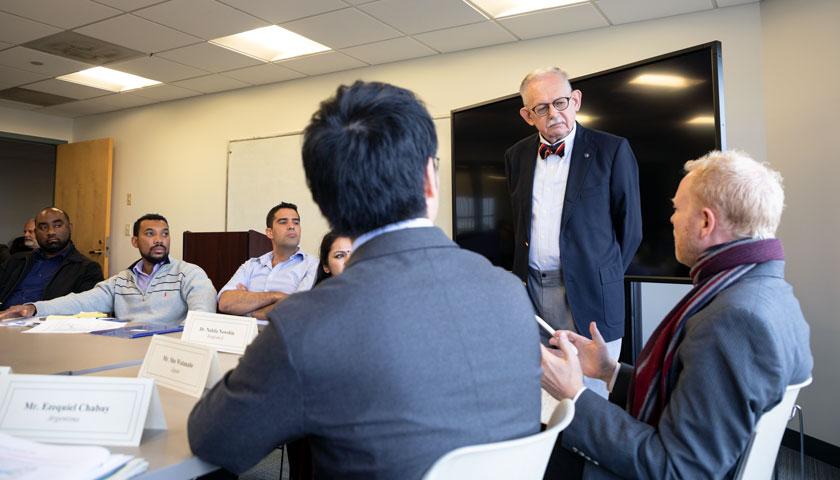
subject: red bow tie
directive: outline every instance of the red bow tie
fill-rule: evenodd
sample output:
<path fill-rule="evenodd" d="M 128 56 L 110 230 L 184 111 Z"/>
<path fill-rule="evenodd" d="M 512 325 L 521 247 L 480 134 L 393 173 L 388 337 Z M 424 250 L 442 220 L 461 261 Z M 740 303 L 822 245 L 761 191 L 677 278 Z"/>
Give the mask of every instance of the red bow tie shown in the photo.
<path fill-rule="evenodd" d="M 553 154 L 562 157 L 565 155 L 565 140 L 553 145 L 550 145 L 545 143 L 541 143 L 538 150 L 539 156 L 544 160 L 548 155 Z"/>

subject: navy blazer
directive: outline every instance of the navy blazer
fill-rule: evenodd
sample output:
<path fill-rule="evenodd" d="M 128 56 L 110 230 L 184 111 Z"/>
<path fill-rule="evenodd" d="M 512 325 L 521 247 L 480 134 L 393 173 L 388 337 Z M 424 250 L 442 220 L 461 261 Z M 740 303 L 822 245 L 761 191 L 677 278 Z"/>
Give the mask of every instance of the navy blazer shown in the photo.
<path fill-rule="evenodd" d="M 589 337 L 589 323 L 595 321 L 606 342 L 615 340 L 624 336 L 625 311 L 623 277 L 641 241 L 642 225 L 637 163 L 627 139 L 585 128 L 578 124 L 575 137 L 563 207 L 559 242 L 561 262 L 568 303 L 576 326 L 580 333 Z M 505 167 L 512 200 L 515 241 L 513 272 L 526 282 L 529 263 L 529 246 L 531 230 L 533 181 L 539 143 L 539 133 L 517 142 L 505 153 Z"/>

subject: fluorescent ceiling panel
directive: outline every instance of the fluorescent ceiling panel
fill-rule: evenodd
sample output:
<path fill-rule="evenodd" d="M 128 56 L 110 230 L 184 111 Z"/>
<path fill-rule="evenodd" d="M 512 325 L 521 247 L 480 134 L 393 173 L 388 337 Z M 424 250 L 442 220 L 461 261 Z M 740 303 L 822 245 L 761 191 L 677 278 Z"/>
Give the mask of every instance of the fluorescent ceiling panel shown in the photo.
<path fill-rule="evenodd" d="M 291 31 L 274 25 L 215 39 L 211 43 L 269 62 L 281 60 L 330 50 L 330 48 Z"/>
<path fill-rule="evenodd" d="M 489 14 L 494 18 L 501 18 L 541 10 L 584 3 L 588 0 L 470 0 L 470 3 Z"/>
<path fill-rule="evenodd" d="M 128 91 L 153 85 L 160 84 L 160 82 L 135 75 L 114 70 L 103 67 L 97 67 L 66 75 L 56 77 L 60 80 L 71 82 L 116 92 Z"/>

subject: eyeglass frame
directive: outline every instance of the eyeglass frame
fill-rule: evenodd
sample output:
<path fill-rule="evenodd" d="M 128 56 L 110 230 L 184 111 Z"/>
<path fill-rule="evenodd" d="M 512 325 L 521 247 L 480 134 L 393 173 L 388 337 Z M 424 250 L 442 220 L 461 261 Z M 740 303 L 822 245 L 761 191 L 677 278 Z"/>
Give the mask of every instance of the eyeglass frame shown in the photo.
<path fill-rule="evenodd" d="M 528 108 L 528 110 L 538 117 L 544 117 L 548 115 L 552 106 L 555 110 L 559 112 L 564 111 L 569 108 L 571 103 L 571 99 L 574 95 L 573 94 L 566 97 L 559 97 L 550 103 L 544 103 L 538 104 L 531 108 Z M 562 108 L 557 108 L 556 103 L 561 100 L 566 100 L 566 105 Z M 547 107 L 546 110 L 543 114 L 539 114 L 536 109 L 543 106 Z"/>

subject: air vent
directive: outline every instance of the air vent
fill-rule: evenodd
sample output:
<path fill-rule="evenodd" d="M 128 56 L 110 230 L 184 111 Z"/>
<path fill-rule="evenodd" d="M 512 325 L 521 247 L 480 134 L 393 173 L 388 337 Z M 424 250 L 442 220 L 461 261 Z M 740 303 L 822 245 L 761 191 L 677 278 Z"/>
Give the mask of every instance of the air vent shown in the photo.
<path fill-rule="evenodd" d="M 77 99 L 38 91 L 17 87 L 13 87 L 4 90 L 0 90 L 0 99 L 46 107 L 56 105 L 77 101 Z"/>
<path fill-rule="evenodd" d="M 102 65 L 146 55 L 141 52 L 71 31 L 65 31 L 50 36 L 44 37 L 22 44 L 24 47 L 94 65 Z"/>

